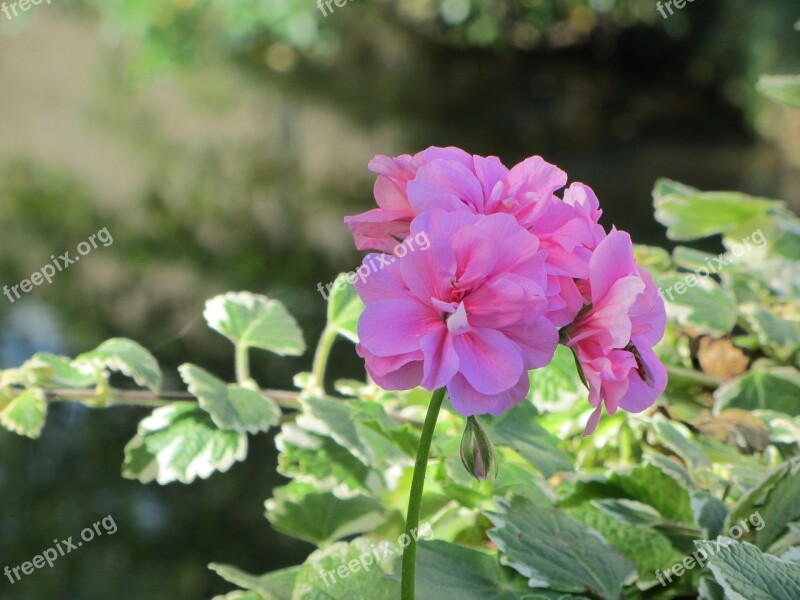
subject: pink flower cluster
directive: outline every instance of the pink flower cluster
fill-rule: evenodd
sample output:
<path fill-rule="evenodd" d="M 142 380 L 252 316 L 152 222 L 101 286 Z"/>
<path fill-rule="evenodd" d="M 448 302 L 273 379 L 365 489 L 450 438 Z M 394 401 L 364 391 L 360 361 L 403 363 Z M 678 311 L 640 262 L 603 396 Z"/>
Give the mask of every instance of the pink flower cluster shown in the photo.
<path fill-rule="evenodd" d="M 555 194 L 567 184 L 566 172 L 536 156 L 508 169 L 495 157 L 472 156 L 457 148 L 431 148 L 413 156 L 374 157 L 369 168 L 378 175 L 374 190 L 378 208 L 345 219 L 359 249 L 388 252 L 410 235 L 425 234 L 431 240 L 428 251 L 410 254 L 355 287 L 366 306 L 358 324 L 359 351 L 372 378 L 384 389 L 410 389 L 419 385 L 431 391 L 446 385 L 454 408 L 464 415 L 499 414 L 525 398 L 529 389 L 529 371 L 549 364 L 560 340 L 575 353 L 589 389 L 589 403 L 596 408 L 585 430 L 588 435 L 597 425 L 604 405 L 611 415 L 619 408 L 636 413 L 652 405 L 666 385 L 666 371 L 652 349 L 664 334 L 665 308 L 648 273 L 635 264 L 630 236 L 614 229 L 608 235 L 598 221 L 602 212 L 592 189 L 580 183 L 572 183 L 559 198 Z"/>

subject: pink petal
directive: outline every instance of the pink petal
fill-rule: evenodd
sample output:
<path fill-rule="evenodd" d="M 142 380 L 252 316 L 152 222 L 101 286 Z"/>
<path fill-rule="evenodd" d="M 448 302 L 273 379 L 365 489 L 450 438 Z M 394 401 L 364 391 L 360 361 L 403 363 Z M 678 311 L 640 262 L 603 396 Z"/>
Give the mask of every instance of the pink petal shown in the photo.
<path fill-rule="evenodd" d="M 504 334 L 521 349 L 524 360 L 524 370 L 530 370 L 545 366 L 551 362 L 559 341 L 559 333 L 555 326 L 545 317 L 538 317 L 528 324 L 521 324 L 504 330 Z"/>
<path fill-rule="evenodd" d="M 628 374 L 628 388 L 626 394 L 619 402 L 619 406 L 627 411 L 637 413 L 649 408 L 665 390 L 668 379 L 666 368 L 644 338 L 635 338 L 631 341 L 636 347 L 643 361 L 653 377 L 652 387 L 646 383 L 633 368 Z"/>
<path fill-rule="evenodd" d="M 453 336 L 449 334 L 446 327 L 436 329 L 422 338 L 420 345 L 425 358 L 424 363 L 424 372 L 421 384 L 424 388 L 432 391 L 448 384 L 459 368 L 459 358 L 454 348 Z"/>
<path fill-rule="evenodd" d="M 583 435 L 585 437 L 591 435 L 595 430 L 599 422 L 602 415 L 602 409 L 603 405 L 600 403 L 590 417 L 586 425 Z"/>
<path fill-rule="evenodd" d="M 460 361 L 458 370 L 476 390 L 484 394 L 494 395 L 507 390 L 517 383 L 523 371 L 523 362 L 518 347 L 499 332 L 491 329 L 473 327 L 469 334 L 454 337 L 453 342 Z"/>
<path fill-rule="evenodd" d="M 556 166 L 546 162 L 538 155 L 527 159 L 512 168 L 508 177 L 509 187 L 522 182 L 525 190 L 534 191 L 545 197 L 562 188 L 567 183 L 567 174 Z"/>
<path fill-rule="evenodd" d="M 407 188 L 410 205 L 416 214 L 422 214 L 425 210 L 438 209 L 449 211 L 469 210 L 478 213 L 483 204 L 483 194 L 480 183 L 472 171 L 460 163 L 447 160 L 436 160 L 420 168 L 414 180 L 409 183 Z"/>
<path fill-rule="evenodd" d="M 387 357 L 414 351 L 420 348 L 420 341 L 423 336 L 436 328 L 446 328 L 433 307 L 411 299 L 400 298 L 393 300 L 382 300 L 369 304 L 365 309 L 358 322 L 358 332 L 361 345 L 371 354 Z"/>
<path fill-rule="evenodd" d="M 627 233 L 620 231 L 612 231 L 597 247 L 590 261 L 590 280 L 593 304 L 597 304 L 602 297 L 606 295 L 611 287 L 617 280 L 637 273 L 635 268 L 632 245 L 630 237 Z"/>
<path fill-rule="evenodd" d="M 455 410 L 464 416 L 483 414 L 499 415 L 525 399 L 530 387 L 530 381 L 527 373 L 523 373 L 516 384 L 509 389 L 498 394 L 482 394 L 473 387 L 463 375 L 457 374 L 448 385 L 448 392 Z"/>

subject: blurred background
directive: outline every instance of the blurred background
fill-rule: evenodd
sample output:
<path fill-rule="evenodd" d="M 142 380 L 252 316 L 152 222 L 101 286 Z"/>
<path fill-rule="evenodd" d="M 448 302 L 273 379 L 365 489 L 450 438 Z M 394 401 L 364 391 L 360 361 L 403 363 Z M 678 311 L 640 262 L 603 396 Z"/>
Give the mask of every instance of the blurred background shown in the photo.
<path fill-rule="evenodd" d="M 365 167 L 373 154 L 413 153 L 430 145 L 457 145 L 477 154 L 495 154 L 509 164 L 538 153 L 596 189 L 605 211 L 604 224 L 631 230 L 637 242 L 669 245 L 652 216 L 651 190 L 656 177 L 666 176 L 703 189 L 733 189 L 783 199 L 800 208 L 800 120 L 757 96 L 753 88 L 759 74 L 800 72 L 800 6 L 794 0 L 701 0 L 662 18 L 654 0 L 355 0 L 321 11 L 313 0 L 49 0 L 0 15 L 0 285 L 14 285 L 105 226 L 115 240 L 13 303 L 0 296 L 0 368 L 13 367 L 40 349 L 74 356 L 113 336 L 131 337 L 154 351 L 166 373 L 165 389 L 183 389 L 174 368 L 189 360 L 231 380 L 233 376 L 232 346 L 205 327 L 201 316 L 204 300 L 227 290 L 248 290 L 277 297 L 296 315 L 312 348 L 323 325 L 325 302 L 315 287 L 360 262 L 341 218 L 372 208 L 372 176 Z M 15 584 L 0 578 L 0 599 L 200 599 L 231 588 L 204 567 L 210 562 L 232 563 L 257 574 L 302 561 L 311 548 L 274 532 L 263 516 L 263 502 L 279 482 L 272 436 L 252 437 L 248 461 L 195 485 L 145 486 L 120 478 L 122 451 L 147 409 L 95 411 L 76 405 L 54 405 L 41 439 L 34 442 L 0 430 L 0 568 L 17 565 L 111 513 L 120 528 Z M 312 352 L 291 360 L 256 356 L 253 373 L 263 386 L 290 389 L 292 373 L 310 366 Z M 342 343 L 331 362 L 330 377 L 363 375 L 351 346 Z"/>

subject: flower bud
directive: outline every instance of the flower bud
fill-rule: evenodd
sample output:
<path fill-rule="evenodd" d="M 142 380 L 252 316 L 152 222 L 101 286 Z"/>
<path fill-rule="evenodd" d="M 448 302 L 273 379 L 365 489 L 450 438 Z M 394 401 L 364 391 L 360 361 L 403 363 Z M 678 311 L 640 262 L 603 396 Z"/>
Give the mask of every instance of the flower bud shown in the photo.
<path fill-rule="evenodd" d="M 461 457 L 463 465 L 472 476 L 480 480 L 496 479 L 498 472 L 498 463 L 493 444 L 487 432 L 474 416 L 469 416 L 467 422 L 461 442 Z"/>

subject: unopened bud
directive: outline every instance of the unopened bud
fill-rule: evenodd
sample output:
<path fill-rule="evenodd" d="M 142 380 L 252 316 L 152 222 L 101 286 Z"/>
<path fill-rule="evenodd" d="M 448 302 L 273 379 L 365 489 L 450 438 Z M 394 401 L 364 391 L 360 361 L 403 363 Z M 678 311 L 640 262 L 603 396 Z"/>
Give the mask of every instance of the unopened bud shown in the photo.
<path fill-rule="evenodd" d="M 496 479 L 498 472 L 498 463 L 493 444 L 487 432 L 474 416 L 468 417 L 461 444 L 461 457 L 463 465 L 472 476 L 480 480 Z"/>

